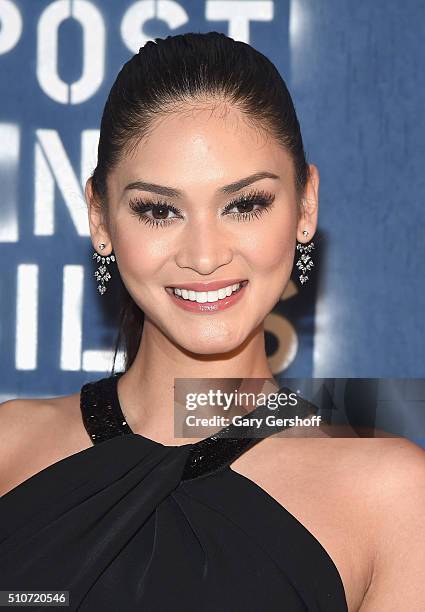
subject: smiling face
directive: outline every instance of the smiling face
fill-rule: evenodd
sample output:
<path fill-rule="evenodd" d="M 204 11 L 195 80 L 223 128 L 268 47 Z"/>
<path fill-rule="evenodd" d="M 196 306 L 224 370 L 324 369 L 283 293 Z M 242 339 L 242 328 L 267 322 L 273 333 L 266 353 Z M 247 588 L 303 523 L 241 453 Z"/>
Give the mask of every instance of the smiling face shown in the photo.
<path fill-rule="evenodd" d="M 249 126 L 239 111 L 227 105 L 225 114 L 203 107 L 163 117 L 130 156 L 124 156 L 108 177 L 109 227 L 102 226 L 97 208 L 90 205 L 90 226 L 94 248 L 102 241 L 107 244 L 107 254 L 113 249 L 122 279 L 129 293 L 145 314 L 145 324 L 177 345 L 193 353 L 206 354 L 226 353 L 240 346 L 263 321 L 279 299 L 289 279 L 293 265 L 296 239 L 304 241 L 302 230 L 307 227 L 310 241 L 316 226 L 317 206 L 313 205 L 308 217 L 300 218 L 296 195 L 293 163 L 289 154 L 264 132 Z M 249 281 L 234 297 L 216 301 L 223 293 L 209 295 L 212 302 L 191 292 L 182 295 L 193 299 L 183 303 L 183 297 L 176 297 L 168 287 L 183 287 L 188 284 L 221 281 L 223 287 L 237 279 Z M 247 177 L 252 177 L 246 186 L 234 184 Z M 92 196 L 88 183 L 86 194 L 90 203 Z M 260 179 L 259 173 L 269 174 Z"/>

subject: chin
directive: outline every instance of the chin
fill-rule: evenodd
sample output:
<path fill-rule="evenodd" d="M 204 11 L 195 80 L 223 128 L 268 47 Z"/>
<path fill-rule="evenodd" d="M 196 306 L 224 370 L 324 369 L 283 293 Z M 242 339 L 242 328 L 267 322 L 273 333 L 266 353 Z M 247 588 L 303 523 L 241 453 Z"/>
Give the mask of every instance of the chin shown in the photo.
<path fill-rule="evenodd" d="M 234 333 L 229 336 L 212 335 L 195 336 L 197 335 L 192 333 L 190 338 L 187 337 L 175 340 L 185 350 L 198 355 L 204 355 L 225 354 L 235 350 L 243 343 L 244 338 L 237 337 Z"/>

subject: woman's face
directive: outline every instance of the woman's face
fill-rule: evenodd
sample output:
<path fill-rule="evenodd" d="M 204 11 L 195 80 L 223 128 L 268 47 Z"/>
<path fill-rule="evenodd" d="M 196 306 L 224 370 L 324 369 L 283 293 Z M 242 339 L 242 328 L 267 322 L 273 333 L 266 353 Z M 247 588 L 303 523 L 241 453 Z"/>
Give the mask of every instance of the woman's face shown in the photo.
<path fill-rule="evenodd" d="M 293 163 L 288 154 L 263 132 L 248 125 L 238 111 L 227 106 L 218 109 L 204 108 L 177 113 L 159 120 L 151 133 L 130 156 L 124 157 L 108 177 L 109 215 L 109 232 L 93 236 L 95 246 L 101 241 L 111 243 L 122 279 L 128 291 L 145 314 L 145 325 L 150 323 L 173 342 L 189 351 L 200 354 L 224 353 L 237 348 L 264 319 L 278 301 L 288 281 L 293 265 L 296 240 L 306 225 L 312 237 L 315 229 L 315 215 L 300 225 L 296 198 Z M 237 293 L 218 299 L 224 292 L 200 295 L 192 289 L 182 295 L 192 299 L 175 296 L 169 286 L 184 288 L 187 284 L 217 281 L 223 288 L 239 280 L 249 282 Z M 244 186 L 234 184 L 248 177 L 268 172 L 269 176 L 247 179 Z M 156 211 L 152 204 L 162 206 Z"/>

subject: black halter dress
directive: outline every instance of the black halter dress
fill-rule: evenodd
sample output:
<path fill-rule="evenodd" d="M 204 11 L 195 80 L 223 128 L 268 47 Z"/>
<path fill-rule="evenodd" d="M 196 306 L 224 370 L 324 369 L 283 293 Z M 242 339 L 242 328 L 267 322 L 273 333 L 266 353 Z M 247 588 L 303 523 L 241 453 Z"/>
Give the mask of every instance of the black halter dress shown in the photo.
<path fill-rule="evenodd" d="M 240 427 L 230 426 L 199 442 L 177 446 L 166 446 L 131 431 L 121 410 L 117 392 L 119 373 L 84 385 L 81 390 L 82 419 L 94 445 L 53 464 L 32 476 L 0 498 L 0 591 L 69 591 L 69 610 L 115 612 L 347 612 L 347 604 L 340 574 L 330 556 L 316 538 L 286 509 L 254 482 L 231 469 L 230 463 L 249 447 L 261 441 L 262 437 L 244 437 Z M 295 413 L 300 416 L 312 415 L 311 404 L 302 399 Z M 249 415 L 257 416 L 269 409 L 265 405 L 256 407 Z M 288 407 L 280 408 L 283 416 L 288 416 Z M 38 604 L 33 609 L 46 609 Z"/>

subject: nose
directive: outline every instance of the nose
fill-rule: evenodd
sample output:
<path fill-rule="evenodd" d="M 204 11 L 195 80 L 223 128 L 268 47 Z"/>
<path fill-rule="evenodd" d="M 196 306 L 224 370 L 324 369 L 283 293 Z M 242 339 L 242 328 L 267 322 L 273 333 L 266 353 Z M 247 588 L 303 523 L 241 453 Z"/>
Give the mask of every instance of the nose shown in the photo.
<path fill-rule="evenodd" d="M 211 274 L 218 268 L 231 262 L 233 258 L 233 249 L 231 236 L 225 231 L 223 227 L 218 227 L 219 223 L 209 217 L 188 224 L 186 231 L 182 233 L 178 247 L 175 259 L 177 265 L 182 268 L 188 268 L 200 274 L 205 275 Z"/>

